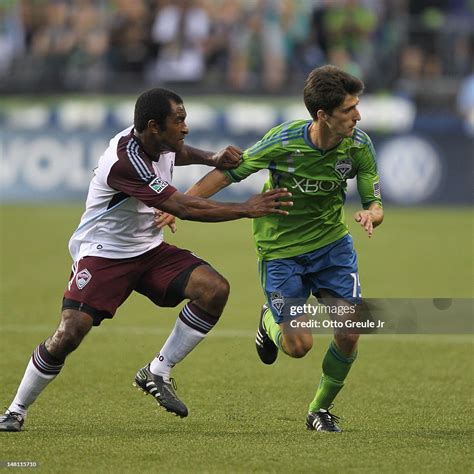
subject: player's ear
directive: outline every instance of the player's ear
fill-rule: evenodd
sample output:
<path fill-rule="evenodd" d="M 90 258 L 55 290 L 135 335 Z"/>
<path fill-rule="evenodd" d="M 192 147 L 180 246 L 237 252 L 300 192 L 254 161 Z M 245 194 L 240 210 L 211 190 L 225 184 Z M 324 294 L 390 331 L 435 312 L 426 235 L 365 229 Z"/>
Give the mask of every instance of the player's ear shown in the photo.
<path fill-rule="evenodd" d="M 320 109 L 317 112 L 316 117 L 317 115 L 318 120 L 323 122 L 327 121 L 328 117 L 328 116 L 324 110 Z"/>
<path fill-rule="evenodd" d="M 155 119 L 150 119 L 147 124 L 147 129 L 153 133 L 155 133 L 159 134 L 163 131 L 156 121 Z"/>

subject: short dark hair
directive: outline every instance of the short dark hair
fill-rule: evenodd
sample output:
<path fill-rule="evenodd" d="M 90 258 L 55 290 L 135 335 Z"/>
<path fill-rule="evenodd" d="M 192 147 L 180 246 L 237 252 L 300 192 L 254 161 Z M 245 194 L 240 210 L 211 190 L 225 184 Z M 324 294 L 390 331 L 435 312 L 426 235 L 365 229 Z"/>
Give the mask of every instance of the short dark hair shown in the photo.
<path fill-rule="evenodd" d="M 184 103 L 181 97 L 172 91 L 160 88 L 154 88 L 141 94 L 136 101 L 134 115 L 134 127 L 137 132 L 143 132 L 147 127 L 149 120 L 155 120 L 161 129 L 166 130 L 166 118 L 171 114 L 171 101 L 180 104 Z"/>
<path fill-rule="evenodd" d="M 332 65 L 326 65 L 315 69 L 309 74 L 305 82 L 303 95 L 305 105 L 312 117 L 316 120 L 316 115 L 318 110 L 323 110 L 330 115 L 334 109 L 342 104 L 347 94 L 354 95 L 358 95 L 362 93 L 364 89 L 364 83 L 359 79 Z"/>

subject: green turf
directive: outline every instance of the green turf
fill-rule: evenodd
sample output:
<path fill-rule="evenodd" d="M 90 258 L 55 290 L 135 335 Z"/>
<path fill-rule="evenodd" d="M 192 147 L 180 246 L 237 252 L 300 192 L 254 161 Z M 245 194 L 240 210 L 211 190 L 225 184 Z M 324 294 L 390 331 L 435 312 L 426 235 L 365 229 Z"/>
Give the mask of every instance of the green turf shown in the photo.
<path fill-rule="evenodd" d="M 261 299 L 249 221 L 224 224 L 179 223 L 179 232 L 167 240 L 190 249 L 209 261 L 230 280 L 232 289 L 228 307 L 216 331 L 174 370 L 180 395 L 189 406 L 190 416 L 183 420 L 171 416 L 130 386 L 136 370 L 157 352 L 175 321 L 176 310 L 158 309 L 141 296 L 131 297 L 113 319 L 91 333 L 78 351 L 69 358 L 65 369 L 31 409 L 24 433 L 1 433 L 0 461 L 37 461 L 43 472 L 134 472 L 142 471 L 173 472 L 470 472 L 473 468 L 471 452 L 472 440 L 473 348 L 471 335 L 377 335 L 363 337 L 358 359 L 343 391 L 338 398 L 335 413 L 342 416 L 343 435 L 325 435 L 304 430 L 305 412 L 319 378 L 321 360 L 331 338 L 317 335 L 315 347 L 308 357 L 297 361 L 282 356 L 273 367 L 262 366 L 255 356 L 253 338 Z M 53 207 L 2 206 L 0 219 L 1 241 L 0 404 L 9 405 L 33 347 L 50 334 L 59 317 L 60 303 L 71 265 L 66 243 L 80 216 L 81 207 Z M 472 213 L 467 209 L 387 209 L 387 220 L 370 241 L 357 226 L 352 228 L 359 254 L 363 292 L 366 297 L 473 297 Z"/>

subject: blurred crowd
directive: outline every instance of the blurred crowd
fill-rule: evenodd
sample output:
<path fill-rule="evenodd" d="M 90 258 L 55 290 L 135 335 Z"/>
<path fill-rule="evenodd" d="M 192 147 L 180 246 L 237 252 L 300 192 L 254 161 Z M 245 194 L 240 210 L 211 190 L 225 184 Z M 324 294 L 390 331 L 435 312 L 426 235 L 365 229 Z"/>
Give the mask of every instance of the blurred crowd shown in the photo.
<path fill-rule="evenodd" d="M 457 88 L 461 80 L 472 75 L 474 7 L 471 0 L 156 0 L 2 0 L 0 7 L 0 91 L 7 92 L 40 91 L 44 92 L 85 91 L 125 92 L 142 89 L 145 85 L 190 84 L 196 91 L 282 93 L 301 89 L 302 82 L 310 69 L 325 63 L 335 64 L 363 79 L 369 91 L 388 90 L 411 96 L 436 86 L 441 80 L 445 91 Z"/>

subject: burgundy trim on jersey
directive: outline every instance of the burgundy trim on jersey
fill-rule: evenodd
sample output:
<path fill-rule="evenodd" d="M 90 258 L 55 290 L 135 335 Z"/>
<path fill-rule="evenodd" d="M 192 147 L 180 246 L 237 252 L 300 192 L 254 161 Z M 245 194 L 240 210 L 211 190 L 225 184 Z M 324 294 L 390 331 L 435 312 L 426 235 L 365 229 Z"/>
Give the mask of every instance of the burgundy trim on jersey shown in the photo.
<path fill-rule="evenodd" d="M 117 147 L 117 153 L 118 161 L 114 163 L 109 172 L 107 179 L 107 184 L 113 188 L 128 196 L 134 197 L 150 207 L 159 207 L 161 203 L 167 200 L 177 189 L 166 181 L 162 179 L 162 186 L 148 186 L 151 182 L 160 177 L 156 175 L 152 162 L 148 156 L 143 153 L 133 135 L 130 134 L 120 138 Z"/>
<path fill-rule="evenodd" d="M 159 155 L 155 157 L 151 156 L 145 149 L 144 146 L 139 138 L 135 135 L 134 134 L 134 129 L 132 129 L 131 134 L 133 140 L 138 143 L 141 153 L 142 153 L 148 158 L 152 161 L 156 161 L 155 162 L 159 161 L 160 157 L 160 155 Z"/>
<path fill-rule="evenodd" d="M 144 181 L 148 183 L 155 175 L 153 168 L 146 163 L 144 159 L 140 156 L 138 143 L 132 139 L 128 140 L 126 147 L 126 152 L 129 160 L 135 169 L 140 178 Z"/>

